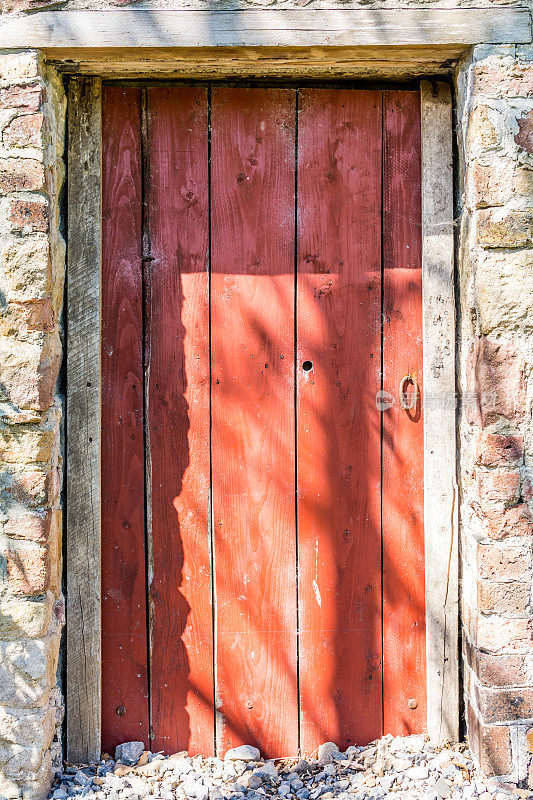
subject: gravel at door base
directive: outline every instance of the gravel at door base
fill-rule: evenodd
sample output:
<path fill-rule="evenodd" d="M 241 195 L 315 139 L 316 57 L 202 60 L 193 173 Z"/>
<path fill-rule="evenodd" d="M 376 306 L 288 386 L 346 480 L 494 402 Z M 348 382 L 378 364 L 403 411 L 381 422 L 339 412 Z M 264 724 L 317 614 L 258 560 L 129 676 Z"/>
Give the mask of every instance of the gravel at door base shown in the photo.
<path fill-rule="evenodd" d="M 131 754 L 141 752 L 140 743 L 126 743 L 117 748 L 114 759 L 105 754 L 99 763 L 78 766 L 67 764 L 57 776 L 50 797 L 56 800 L 78 797 L 88 800 L 140 800 L 145 797 L 160 800 L 264 800 L 270 798 L 286 798 L 290 800 L 379 800 L 386 797 L 401 800 L 466 800 L 473 797 L 482 800 L 505 800 L 509 797 L 533 798 L 533 793 L 503 784 L 495 778 L 482 778 L 477 774 L 466 744 L 434 748 L 425 736 L 393 737 L 388 735 L 366 746 L 352 747 L 342 754 L 332 743 L 325 743 L 307 759 L 289 758 L 263 761 L 255 748 L 245 745 L 227 753 L 225 759 L 199 756 L 189 757 L 185 751 L 168 756 L 144 751 L 133 766 Z M 121 763 L 120 755 L 129 763 Z"/>

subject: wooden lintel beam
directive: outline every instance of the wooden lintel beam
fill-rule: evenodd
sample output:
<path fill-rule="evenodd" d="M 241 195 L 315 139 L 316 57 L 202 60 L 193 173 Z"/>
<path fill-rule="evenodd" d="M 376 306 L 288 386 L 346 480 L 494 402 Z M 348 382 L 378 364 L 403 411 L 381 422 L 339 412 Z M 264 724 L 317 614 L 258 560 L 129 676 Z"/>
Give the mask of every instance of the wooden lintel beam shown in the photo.
<path fill-rule="evenodd" d="M 29 47 L 42 48 L 64 48 L 73 47 L 96 48 L 212 47 L 355 46 L 380 46 L 497 43 L 526 43 L 531 41 L 531 21 L 527 8 L 498 8 L 410 9 L 385 10 L 365 9 L 305 9 L 287 10 L 263 9 L 224 11 L 203 11 L 189 10 L 45 11 L 22 17 L 12 15 L 0 24 L 0 39 L 3 48 Z"/>

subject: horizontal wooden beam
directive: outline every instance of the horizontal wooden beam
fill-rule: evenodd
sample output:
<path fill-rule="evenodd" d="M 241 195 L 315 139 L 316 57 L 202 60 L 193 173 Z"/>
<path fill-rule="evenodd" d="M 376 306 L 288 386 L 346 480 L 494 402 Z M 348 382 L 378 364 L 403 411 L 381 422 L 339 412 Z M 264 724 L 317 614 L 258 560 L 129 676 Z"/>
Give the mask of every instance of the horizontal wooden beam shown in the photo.
<path fill-rule="evenodd" d="M 368 79 L 390 78 L 399 80 L 425 76 L 449 75 L 466 49 L 465 45 L 363 47 L 263 48 L 142 48 L 107 49 L 103 48 L 41 48 L 47 59 L 63 72 L 80 75 L 99 75 L 108 79 L 135 78 L 200 79 L 204 80 L 265 77 L 277 79 L 341 79 L 345 78 Z"/>
<path fill-rule="evenodd" d="M 346 10 L 302 9 L 293 10 L 177 11 L 151 10 L 85 11 L 47 11 L 24 16 L 10 16 L 0 24 L 0 40 L 3 48 L 33 47 L 38 48 L 145 48 L 222 46 L 226 47 L 343 46 L 431 45 L 491 43 L 528 43 L 531 39 L 530 13 L 526 8 L 500 8 L 375 10 L 369 9 Z"/>

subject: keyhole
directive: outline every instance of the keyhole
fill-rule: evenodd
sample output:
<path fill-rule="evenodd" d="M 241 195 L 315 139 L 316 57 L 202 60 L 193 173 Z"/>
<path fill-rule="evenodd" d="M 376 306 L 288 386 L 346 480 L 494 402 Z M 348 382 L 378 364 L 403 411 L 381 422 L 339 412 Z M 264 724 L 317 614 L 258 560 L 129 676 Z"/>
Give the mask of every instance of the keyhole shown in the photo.
<path fill-rule="evenodd" d="M 302 368 L 305 372 L 309 372 L 311 369 L 312 371 L 313 366 L 312 362 L 308 360 L 307 360 L 302 363 Z"/>

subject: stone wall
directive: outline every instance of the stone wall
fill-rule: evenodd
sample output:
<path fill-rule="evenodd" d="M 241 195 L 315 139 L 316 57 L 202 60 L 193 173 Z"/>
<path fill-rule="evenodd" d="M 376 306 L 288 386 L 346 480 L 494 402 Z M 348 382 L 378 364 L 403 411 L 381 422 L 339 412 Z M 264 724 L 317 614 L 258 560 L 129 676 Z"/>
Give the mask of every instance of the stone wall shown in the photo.
<path fill-rule="evenodd" d="M 0 795 L 7 797 L 41 797 L 48 788 L 54 756 L 61 757 L 52 743 L 63 712 L 56 677 L 64 604 L 61 592 L 61 513 L 60 506 L 62 401 L 55 393 L 61 359 L 60 320 L 63 300 L 64 244 L 60 233 L 59 206 L 64 175 L 63 152 L 65 101 L 61 83 L 35 52 L 0 52 Z"/>
<path fill-rule="evenodd" d="M 533 650 L 531 644 L 531 581 L 533 486 L 533 426 L 531 420 L 533 384 L 530 378 L 533 367 L 533 53 L 532 47 L 477 47 L 458 69 L 456 86 L 461 205 L 458 269 L 459 308 L 458 335 L 460 406 L 460 457 L 463 653 L 465 700 L 468 735 L 475 756 L 483 769 L 514 780 L 533 784 L 529 732 L 533 725 Z"/>

